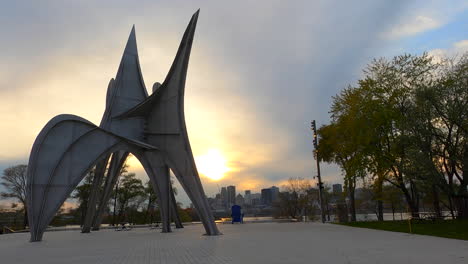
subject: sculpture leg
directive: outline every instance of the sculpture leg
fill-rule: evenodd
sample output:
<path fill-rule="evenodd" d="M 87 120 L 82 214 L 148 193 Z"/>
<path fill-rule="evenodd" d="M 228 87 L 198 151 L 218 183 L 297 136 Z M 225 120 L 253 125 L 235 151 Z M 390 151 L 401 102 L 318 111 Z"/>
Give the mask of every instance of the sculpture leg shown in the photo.
<path fill-rule="evenodd" d="M 166 165 L 162 167 L 153 167 L 154 175 L 157 177 L 153 177 L 152 183 L 154 188 L 158 189 L 158 202 L 160 210 L 162 226 L 162 233 L 171 232 L 170 219 L 171 221 L 170 212 L 170 208 L 171 206 L 169 196 L 169 192 L 171 192 L 170 188 L 169 179 L 170 181 L 169 174 L 169 169 Z"/>
<path fill-rule="evenodd" d="M 102 160 L 97 164 L 95 169 L 91 192 L 88 200 L 87 209 L 81 232 L 84 233 L 90 233 L 91 229 L 92 222 L 96 213 L 96 204 L 102 184 L 106 168 L 110 154 L 106 158 Z"/>
<path fill-rule="evenodd" d="M 200 180 L 191 151 L 189 151 L 190 146 L 187 139 L 184 139 L 179 136 L 171 135 L 163 135 L 159 134 L 150 138 L 154 145 L 163 146 L 172 146 L 159 154 L 164 155 L 165 160 L 177 178 L 194 205 L 204 226 L 207 235 L 217 235 L 221 234 L 217 227 L 205 194 L 202 186 Z"/>
<path fill-rule="evenodd" d="M 140 160 L 148 175 L 151 183 L 156 194 L 158 198 L 158 202 L 161 215 L 162 229 L 162 233 L 171 232 L 170 220 L 171 208 L 170 192 L 172 192 L 170 181 L 169 168 L 164 162 L 163 159 L 159 153 L 150 152 L 146 152 Z"/>
<path fill-rule="evenodd" d="M 103 217 L 104 211 L 107 207 L 110 198 L 113 190 L 115 186 L 123 165 L 128 155 L 128 152 L 121 151 L 113 153 L 109 167 L 104 188 L 104 190 L 100 199 L 97 211 L 93 220 L 92 230 L 95 231 L 99 230 Z"/>
<path fill-rule="evenodd" d="M 202 187 L 196 170 L 185 170 L 184 169 L 185 173 L 181 173 L 181 168 L 185 167 L 186 163 L 180 164 L 179 168 L 174 167 L 173 171 L 176 176 L 187 194 L 191 200 L 197 211 L 204 226 L 207 235 L 219 235 L 221 234 L 218 229 L 215 222 Z"/>
<path fill-rule="evenodd" d="M 177 204 L 173 190 L 170 191 L 171 207 L 172 212 L 171 215 L 173 220 L 174 220 L 176 228 L 183 228 L 183 227 L 178 210 Z M 172 190 L 172 185 L 171 188 Z"/>

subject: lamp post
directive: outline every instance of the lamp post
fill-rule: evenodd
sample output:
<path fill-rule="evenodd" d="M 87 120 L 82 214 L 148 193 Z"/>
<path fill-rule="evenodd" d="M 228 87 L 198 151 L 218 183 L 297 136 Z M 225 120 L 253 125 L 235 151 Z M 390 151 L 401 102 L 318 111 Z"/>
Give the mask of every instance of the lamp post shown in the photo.
<path fill-rule="evenodd" d="M 321 179 L 320 167 L 318 154 L 318 140 L 316 128 L 316 123 L 314 119 L 311 123 L 311 129 L 313 133 L 314 156 L 315 160 L 316 158 L 317 172 L 318 184 L 317 184 L 319 188 L 319 200 L 320 204 L 321 214 L 322 223 L 325 223 L 326 219 L 325 218 L 325 210 L 323 196 L 323 190 L 324 188 L 323 183 Z"/>

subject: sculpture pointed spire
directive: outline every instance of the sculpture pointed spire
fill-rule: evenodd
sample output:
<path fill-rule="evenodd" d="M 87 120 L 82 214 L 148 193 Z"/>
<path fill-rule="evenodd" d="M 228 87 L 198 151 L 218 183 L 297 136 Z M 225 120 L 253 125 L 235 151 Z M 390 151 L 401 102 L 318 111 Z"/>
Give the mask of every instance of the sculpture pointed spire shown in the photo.
<path fill-rule="evenodd" d="M 176 56 L 170 69 L 162 86 L 167 85 L 167 83 L 171 81 L 175 74 L 183 78 L 179 79 L 184 83 L 180 83 L 183 89 L 185 85 L 185 79 L 193 40 L 196 27 L 200 10 L 197 10 L 193 15 L 185 31 L 179 47 Z"/>
<path fill-rule="evenodd" d="M 198 10 L 193 15 L 185 31 L 174 60 L 170 69 L 164 81 L 154 94 L 152 94 L 148 99 L 126 112 L 116 117 L 119 118 L 125 118 L 139 116 L 144 116 L 149 114 L 149 110 L 155 106 L 156 98 L 171 96 L 177 93 L 181 94 L 183 96 L 185 89 L 185 83 L 188 65 L 197 22 L 200 10 Z"/>
<path fill-rule="evenodd" d="M 138 56 L 137 46 L 136 41 L 135 29 L 135 25 L 133 25 L 124 51 L 124 55 L 126 53 L 130 55 Z"/>
<path fill-rule="evenodd" d="M 142 75 L 140 67 L 137 47 L 135 29 L 135 25 L 132 28 L 126 44 L 112 90 L 107 93 L 110 94 L 108 102 L 108 108 L 104 115 L 104 119 L 107 124 L 103 127 L 112 131 L 112 118 L 129 110 L 139 103 L 143 102 L 148 96 Z"/>

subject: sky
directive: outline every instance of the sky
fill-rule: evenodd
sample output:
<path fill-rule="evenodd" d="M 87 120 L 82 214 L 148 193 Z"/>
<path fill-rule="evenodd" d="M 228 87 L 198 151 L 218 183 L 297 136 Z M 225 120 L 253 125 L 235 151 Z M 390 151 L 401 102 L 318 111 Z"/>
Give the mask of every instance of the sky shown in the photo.
<path fill-rule="evenodd" d="M 312 154 L 311 120 L 316 119 L 319 126 L 329 122 L 329 110 L 333 95 L 362 77 L 362 70 L 373 58 L 394 56 L 405 53 L 420 54 L 426 51 L 435 56 L 454 56 L 468 50 L 468 2 L 455 0 L 435 1 L 372 0 L 346 1 L 325 0 L 321 1 L 216 1 L 92 1 L 19 1 L 2 1 L 0 12 L 0 114 L 0 171 L 10 166 L 26 163 L 35 138 L 44 125 L 53 117 L 61 113 L 76 114 L 98 125 L 104 111 L 107 83 L 115 76 L 131 27 L 135 25 L 141 67 L 147 89 L 151 89 L 153 83 L 164 81 L 190 17 L 197 9 L 201 9 L 191 55 L 186 84 L 185 108 L 188 133 L 196 161 L 203 162 L 214 153 L 213 163 L 226 163 L 224 177 L 216 181 L 201 174 L 202 183 L 208 196 L 213 196 L 221 186 L 235 185 L 238 191 L 249 189 L 255 192 L 272 185 L 281 186 L 292 176 L 310 179 L 317 174 Z M 327 183 L 342 183 L 341 170 L 334 164 L 322 164 L 322 178 Z M 147 177 L 136 159 L 130 159 L 130 170 L 146 181 Z M 179 185 L 178 200 L 188 206 L 189 201 Z"/>

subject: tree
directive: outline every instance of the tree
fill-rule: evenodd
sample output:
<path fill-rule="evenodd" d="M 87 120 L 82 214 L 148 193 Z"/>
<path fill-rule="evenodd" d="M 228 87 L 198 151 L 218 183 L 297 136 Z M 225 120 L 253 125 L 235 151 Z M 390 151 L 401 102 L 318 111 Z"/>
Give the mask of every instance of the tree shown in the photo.
<path fill-rule="evenodd" d="M 126 173 L 128 174 L 123 174 L 118 184 L 117 202 L 119 207 L 118 212 L 119 210 L 119 218 L 125 217 L 127 209 L 131 206 L 133 202 L 137 202 L 138 198 L 145 195 L 145 189 L 140 179 L 137 179 L 135 173 Z"/>
<path fill-rule="evenodd" d="M 452 196 L 465 197 L 467 181 L 462 177 L 468 155 L 466 150 L 466 128 L 468 96 L 466 59 L 462 59 L 448 70 L 441 72 L 441 65 L 433 62 L 428 53 L 418 56 L 405 54 L 389 60 L 383 58 L 372 61 L 364 71 L 364 78 L 358 81 L 357 87 L 350 86 L 334 97 L 331 109 L 331 124 L 320 129 L 319 134 L 322 138 L 319 153 L 324 161 L 337 163 L 343 169 L 348 192 L 353 192 L 357 172 L 362 176 L 369 175 L 377 202 L 379 220 L 383 220 L 383 188 L 386 181 L 401 190 L 413 216 L 418 216 L 420 195 L 432 191 L 434 199 L 434 208 L 438 207 L 438 190 L 449 189 Z M 462 207 L 468 204 L 463 197 Z"/>
<path fill-rule="evenodd" d="M 367 100 L 362 102 L 369 121 L 367 128 L 374 133 L 370 136 L 375 140 L 366 149 L 367 154 L 370 158 L 369 169 L 381 182 L 385 181 L 397 187 L 403 192 L 409 208 L 413 216 L 419 216 L 419 189 L 416 181 L 418 172 L 415 168 L 415 161 L 412 155 L 414 148 L 412 115 L 414 92 L 422 87 L 429 87 L 436 77 L 437 65 L 432 62 L 432 58 L 426 54 L 420 56 L 408 55 L 397 56 L 389 61 L 384 59 L 376 60 L 368 67 L 366 78 L 360 82 L 360 87 L 366 95 Z"/>
<path fill-rule="evenodd" d="M 383 190 L 382 195 L 383 193 L 382 199 L 390 205 L 390 208 L 392 212 L 392 217 L 394 221 L 395 219 L 395 214 L 397 210 L 401 213 L 403 211 L 404 207 L 404 203 L 401 191 L 393 185 L 388 185 L 388 184 L 383 186 Z"/>
<path fill-rule="evenodd" d="M 0 193 L 1 198 L 12 198 L 18 200 L 21 205 L 22 205 L 24 212 L 23 226 L 24 228 L 28 225 L 27 204 L 26 200 L 27 188 L 27 165 L 22 164 L 10 167 L 4 170 L 2 177 L 1 176 L 2 181 L 1 185 L 5 187 L 6 191 Z"/>
<path fill-rule="evenodd" d="M 390 201 L 385 192 L 391 190 L 385 187 L 386 182 L 399 189 L 402 193 L 412 216 L 418 217 L 421 197 L 432 199 L 434 210 L 437 215 L 441 215 L 440 203 L 444 205 L 454 214 L 455 207 L 459 218 L 468 218 L 468 131 L 468 52 L 458 59 L 444 60 L 440 63 L 435 63 L 428 53 L 417 56 L 405 54 L 389 60 L 382 58 L 371 62 L 364 71 L 364 76 L 355 87 L 349 86 L 333 98 L 331 109 L 331 123 L 319 129 L 320 142 L 319 149 L 319 158 L 325 161 L 337 163 L 344 172 L 345 186 L 350 199 L 351 211 L 354 211 L 353 191 L 355 187 L 357 176 L 369 178 L 373 196 L 377 203 L 377 213 L 379 220 L 383 220 L 383 200 Z"/>
<path fill-rule="evenodd" d="M 309 181 L 302 178 L 289 178 L 288 184 L 283 186 L 283 191 L 279 195 L 279 201 L 278 205 L 280 210 L 280 214 L 289 217 L 298 219 L 300 216 L 305 215 L 312 217 L 314 216 L 316 206 L 315 204 L 318 200 L 318 191 L 311 188 Z"/>
<path fill-rule="evenodd" d="M 467 191 L 468 181 L 467 177 L 468 173 L 468 80 L 468 52 L 458 59 L 448 59 L 444 60 L 439 74 L 440 78 L 430 86 L 418 89 L 415 94 L 417 108 L 424 121 L 417 124 L 416 128 L 425 128 L 422 132 L 426 141 L 425 151 L 430 154 L 433 165 L 428 167 L 435 191 L 441 190 L 448 195 L 448 206 L 453 216 L 453 203 L 455 203 L 459 218 L 468 218 L 468 195 Z M 434 193 L 433 197 L 438 198 L 438 194 Z"/>
<path fill-rule="evenodd" d="M 338 201 L 341 200 L 342 197 L 337 197 L 336 198 L 337 194 L 331 192 L 332 187 L 328 184 L 325 183 L 322 192 L 324 208 L 325 211 L 326 209 L 327 220 L 330 221 L 331 207 L 330 202 L 331 204 L 332 200 Z"/>
<path fill-rule="evenodd" d="M 338 164 L 342 170 L 344 177 L 344 185 L 346 193 L 349 198 L 349 202 L 351 215 L 351 221 L 356 221 L 355 191 L 358 179 L 363 179 L 366 175 L 366 164 L 368 161 L 364 148 L 370 144 L 370 131 L 363 129 L 366 125 L 367 121 L 361 108 L 361 102 L 365 100 L 363 90 L 349 86 L 341 92 L 341 93 L 333 98 L 333 103 L 331 109 L 331 124 L 322 126 L 318 132 L 320 139 L 318 149 L 319 159 L 328 162 L 332 162 Z"/>
<path fill-rule="evenodd" d="M 154 215 L 154 208 L 156 207 L 157 203 L 157 197 L 152 186 L 151 181 L 148 180 L 146 183 L 144 188 L 145 190 L 147 202 L 146 215 L 147 217 L 149 214 L 149 223 L 153 223 Z"/>
<path fill-rule="evenodd" d="M 75 190 L 71 197 L 75 199 L 77 199 L 78 205 L 77 212 L 79 212 L 79 218 L 80 224 L 83 224 L 85 216 L 87 211 L 89 198 L 91 193 L 92 186 L 94 175 L 94 169 L 92 169 L 92 170 L 88 172 L 84 178 L 81 183 Z"/>

